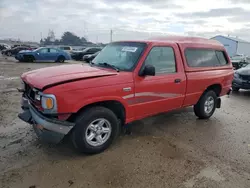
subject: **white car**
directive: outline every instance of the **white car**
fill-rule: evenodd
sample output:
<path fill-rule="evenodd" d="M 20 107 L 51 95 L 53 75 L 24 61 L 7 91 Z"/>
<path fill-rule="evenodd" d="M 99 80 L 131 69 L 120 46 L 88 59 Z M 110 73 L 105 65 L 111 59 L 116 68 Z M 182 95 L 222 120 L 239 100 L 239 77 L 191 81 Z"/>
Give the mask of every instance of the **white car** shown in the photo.
<path fill-rule="evenodd" d="M 68 53 L 69 53 L 74 50 L 73 49 L 71 46 L 70 46 L 62 46 L 58 47 L 58 48 Z"/>

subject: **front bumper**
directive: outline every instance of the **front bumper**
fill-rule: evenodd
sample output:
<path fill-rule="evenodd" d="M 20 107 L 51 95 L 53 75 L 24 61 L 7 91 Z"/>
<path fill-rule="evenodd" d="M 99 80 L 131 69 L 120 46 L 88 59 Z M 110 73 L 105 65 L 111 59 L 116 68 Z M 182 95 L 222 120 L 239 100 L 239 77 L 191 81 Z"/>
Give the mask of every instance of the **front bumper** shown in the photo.
<path fill-rule="evenodd" d="M 22 61 L 23 60 L 23 56 L 20 54 L 16 54 L 15 57 L 16 60 Z"/>
<path fill-rule="evenodd" d="M 250 81 L 247 81 L 238 79 L 234 79 L 232 85 L 234 87 L 242 89 L 250 89 Z"/>
<path fill-rule="evenodd" d="M 29 104 L 27 99 L 23 97 L 22 104 L 22 109 L 25 111 L 21 113 L 18 116 L 20 119 L 32 125 L 38 137 L 43 141 L 50 143 L 58 143 L 63 139 L 65 135 L 67 135 L 74 126 L 74 124 L 69 122 L 63 121 L 59 121 L 59 120 L 46 117 L 38 111 L 30 104 Z"/>
<path fill-rule="evenodd" d="M 79 54 L 70 54 L 71 58 L 71 59 L 78 60 L 82 60 L 83 56 Z"/>

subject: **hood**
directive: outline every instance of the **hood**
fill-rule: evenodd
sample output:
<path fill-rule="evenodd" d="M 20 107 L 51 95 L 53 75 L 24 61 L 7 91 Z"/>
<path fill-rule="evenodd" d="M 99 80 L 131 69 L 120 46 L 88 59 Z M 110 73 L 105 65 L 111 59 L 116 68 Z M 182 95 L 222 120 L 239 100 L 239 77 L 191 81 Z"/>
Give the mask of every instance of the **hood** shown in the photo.
<path fill-rule="evenodd" d="M 242 62 L 242 60 L 231 60 L 232 63 L 238 63 Z"/>
<path fill-rule="evenodd" d="M 85 79 L 101 77 L 108 76 L 116 75 L 119 73 L 112 70 L 108 70 L 100 69 L 96 67 L 92 67 L 88 65 L 76 64 L 72 65 L 64 65 L 58 66 L 39 69 L 25 73 L 21 76 L 22 80 L 32 86 L 38 89 L 43 90 L 50 87 L 68 82 L 80 80 Z"/>
<path fill-rule="evenodd" d="M 237 70 L 236 72 L 241 75 L 249 75 L 250 77 L 250 65 L 246 66 L 248 67 L 244 67 Z"/>
<path fill-rule="evenodd" d="M 87 58 L 92 56 L 92 54 L 86 54 L 88 55 L 84 55 L 84 57 L 88 57 Z"/>
<path fill-rule="evenodd" d="M 32 50 L 23 50 L 19 51 L 19 53 L 23 53 L 32 52 Z"/>

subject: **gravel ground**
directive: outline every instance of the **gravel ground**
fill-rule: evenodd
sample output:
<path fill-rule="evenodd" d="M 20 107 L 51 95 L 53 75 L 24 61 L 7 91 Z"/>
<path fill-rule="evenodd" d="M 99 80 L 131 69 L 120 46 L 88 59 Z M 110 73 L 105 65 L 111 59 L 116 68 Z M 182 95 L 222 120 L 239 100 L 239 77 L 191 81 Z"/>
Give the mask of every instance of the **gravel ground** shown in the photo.
<path fill-rule="evenodd" d="M 7 188 L 59 188 L 70 187 L 74 188 L 97 187 L 106 187 L 115 188 L 122 187 L 139 188 L 155 187 L 174 188 L 201 188 L 205 187 L 214 188 L 250 188 L 250 182 L 250 107 L 250 91 L 240 91 L 222 99 L 222 108 L 217 110 L 210 120 L 199 120 L 194 116 L 192 108 L 188 108 L 134 122 L 132 126 L 132 135 L 121 134 L 117 141 L 106 151 L 98 155 L 86 156 L 75 152 L 67 140 L 59 145 L 49 145 L 38 141 L 31 127 L 17 118 L 17 114 L 20 110 L 20 94 L 14 89 L 20 85 L 19 75 L 23 72 L 43 67 L 59 65 L 55 63 L 17 63 L 11 58 L 0 57 L 0 146 L 1 150 L 0 157 L 0 187 Z"/>

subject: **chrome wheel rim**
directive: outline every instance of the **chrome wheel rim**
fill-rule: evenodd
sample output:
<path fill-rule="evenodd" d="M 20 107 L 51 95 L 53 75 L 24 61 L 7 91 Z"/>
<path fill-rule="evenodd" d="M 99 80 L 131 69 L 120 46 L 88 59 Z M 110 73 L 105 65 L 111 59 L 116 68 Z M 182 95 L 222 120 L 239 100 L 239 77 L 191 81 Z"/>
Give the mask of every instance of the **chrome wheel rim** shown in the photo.
<path fill-rule="evenodd" d="M 209 96 L 205 102 L 204 109 L 205 113 L 207 114 L 211 113 L 214 107 L 214 98 L 211 96 Z"/>
<path fill-rule="evenodd" d="M 88 126 L 85 133 L 85 137 L 88 144 L 92 146 L 98 146 L 102 145 L 110 138 L 111 132 L 112 131 L 110 122 L 106 119 L 102 118 L 100 118 L 91 122 Z"/>

